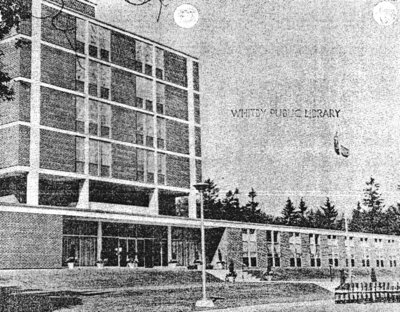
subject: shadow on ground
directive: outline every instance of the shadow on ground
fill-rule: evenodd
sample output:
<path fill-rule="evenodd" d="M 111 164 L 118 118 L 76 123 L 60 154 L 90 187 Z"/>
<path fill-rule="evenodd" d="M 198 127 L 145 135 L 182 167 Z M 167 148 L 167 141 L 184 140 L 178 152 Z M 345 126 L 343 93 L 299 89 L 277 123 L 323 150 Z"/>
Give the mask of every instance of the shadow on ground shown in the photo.
<path fill-rule="evenodd" d="M 97 295 L 97 293 L 91 293 L 67 291 L 61 291 L 47 292 L 39 290 L 29 290 L 23 291 L 13 288 L 2 288 L 0 295 L 0 312 L 49 312 L 64 308 L 70 308 L 78 305 L 82 305 L 82 296 L 88 296 Z"/>

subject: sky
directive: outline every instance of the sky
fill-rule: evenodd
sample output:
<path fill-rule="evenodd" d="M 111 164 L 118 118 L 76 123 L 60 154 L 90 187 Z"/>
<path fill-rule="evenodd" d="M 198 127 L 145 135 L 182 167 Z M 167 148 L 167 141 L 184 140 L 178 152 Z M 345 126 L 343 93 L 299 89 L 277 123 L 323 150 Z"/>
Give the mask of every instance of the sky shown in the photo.
<path fill-rule="evenodd" d="M 302 196 L 310 208 L 319 208 L 328 196 L 341 213 L 349 213 L 363 197 L 365 182 L 372 176 L 379 182 L 387 206 L 400 202 L 399 184 L 400 136 L 400 22 L 398 16 L 392 25 L 381 25 L 374 19 L 373 9 L 381 1 L 339 0 L 270 0 L 203 0 L 164 0 L 168 4 L 157 23 L 158 1 L 139 7 L 130 5 L 121 0 L 98 0 L 97 17 L 102 20 L 200 58 L 203 167 L 203 176 L 215 181 L 223 193 L 230 189 L 239 188 L 243 204 L 246 200 L 246 195 L 253 187 L 258 195 L 257 199 L 265 212 L 278 216 L 289 196 L 297 206 Z M 176 25 L 173 18 L 175 8 L 184 3 L 190 3 L 198 9 L 200 17 L 194 28 L 184 29 Z M 334 152 L 333 141 L 336 132 L 340 144 L 349 149 L 349 158 L 338 155 Z M 247 112 L 243 117 L 234 117 L 241 109 Z M 391 2 L 399 11 L 400 5 L 396 2 Z"/>

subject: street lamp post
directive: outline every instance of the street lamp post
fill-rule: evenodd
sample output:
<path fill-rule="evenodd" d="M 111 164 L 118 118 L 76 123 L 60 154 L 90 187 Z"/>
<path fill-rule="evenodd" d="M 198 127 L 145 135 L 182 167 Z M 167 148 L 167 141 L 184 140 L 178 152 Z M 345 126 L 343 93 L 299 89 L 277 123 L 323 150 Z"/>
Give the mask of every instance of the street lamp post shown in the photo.
<path fill-rule="evenodd" d="M 197 301 L 196 303 L 196 307 L 214 307 L 213 301 L 209 299 L 207 299 L 206 294 L 206 269 L 205 246 L 205 240 L 204 217 L 204 211 L 203 194 L 208 185 L 207 183 L 199 183 L 194 185 L 194 186 L 200 193 L 200 200 L 201 234 L 201 242 L 202 264 L 202 299 Z"/>

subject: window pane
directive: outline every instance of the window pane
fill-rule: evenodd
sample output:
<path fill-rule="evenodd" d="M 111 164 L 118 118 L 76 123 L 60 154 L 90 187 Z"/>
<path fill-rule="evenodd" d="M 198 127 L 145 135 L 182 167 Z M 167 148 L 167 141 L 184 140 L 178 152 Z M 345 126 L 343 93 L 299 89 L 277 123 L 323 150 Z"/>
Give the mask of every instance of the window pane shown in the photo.
<path fill-rule="evenodd" d="M 147 152 L 147 172 L 152 173 L 156 172 L 155 171 L 154 153 L 155 152 L 147 151 Z"/>
<path fill-rule="evenodd" d="M 85 62 L 84 58 L 78 57 L 76 60 L 76 80 L 83 81 L 85 80 Z"/>
<path fill-rule="evenodd" d="M 140 77 L 137 77 L 136 80 L 136 96 L 141 98 L 144 99 L 152 100 L 153 98 L 152 91 L 153 93 L 152 82 L 151 80 Z"/>
<path fill-rule="evenodd" d="M 146 129 L 145 134 L 152 137 L 154 136 L 154 128 L 153 117 L 150 115 L 146 115 L 145 118 L 145 125 Z"/>
<path fill-rule="evenodd" d="M 83 162 L 85 161 L 84 144 L 84 138 L 78 137 L 76 137 L 76 161 Z"/>
<path fill-rule="evenodd" d="M 84 99 L 80 97 L 76 97 L 76 120 L 83 121 L 85 120 L 85 114 Z"/>
<path fill-rule="evenodd" d="M 101 122 L 101 126 L 111 127 L 111 106 L 107 104 L 101 104 L 100 109 Z"/>
<path fill-rule="evenodd" d="M 93 164 L 98 164 L 98 141 L 91 140 L 89 141 L 89 145 L 90 163 Z"/>
<path fill-rule="evenodd" d="M 98 122 L 98 103 L 96 101 L 90 100 L 89 103 L 89 119 L 91 123 L 97 124 Z"/>
<path fill-rule="evenodd" d="M 101 73 L 99 77 L 100 79 L 100 86 L 105 88 L 110 89 L 111 83 L 111 70 L 110 66 L 106 66 L 106 65 L 101 64 L 99 65 L 100 69 L 100 73 Z"/>
<path fill-rule="evenodd" d="M 156 67 L 162 69 L 164 69 L 164 51 L 161 49 L 160 48 L 156 48 Z"/>
<path fill-rule="evenodd" d="M 137 165 L 138 171 L 144 171 L 145 154 L 145 151 L 141 149 L 138 149 L 137 152 Z"/>
<path fill-rule="evenodd" d="M 98 46 L 99 36 L 99 27 L 95 25 L 90 23 L 89 29 L 89 33 L 90 39 L 89 37 L 90 44 L 97 46 Z"/>
<path fill-rule="evenodd" d="M 97 85 L 98 81 L 99 70 L 98 67 L 99 64 L 96 62 L 90 61 L 89 66 L 89 83 Z"/>
<path fill-rule="evenodd" d="M 166 171 L 165 154 L 157 154 L 158 159 L 157 162 L 158 169 L 158 173 L 161 174 L 165 175 Z"/>
<path fill-rule="evenodd" d="M 101 164 L 104 166 L 111 166 L 111 144 L 109 143 L 101 142 Z"/>

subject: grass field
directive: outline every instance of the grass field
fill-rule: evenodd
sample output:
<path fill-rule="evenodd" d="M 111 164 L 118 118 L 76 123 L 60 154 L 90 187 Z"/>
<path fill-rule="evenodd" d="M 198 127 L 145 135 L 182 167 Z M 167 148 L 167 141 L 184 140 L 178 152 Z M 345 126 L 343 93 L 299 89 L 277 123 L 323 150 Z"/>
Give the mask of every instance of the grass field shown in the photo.
<path fill-rule="evenodd" d="M 133 287 L 152 286 L 175 285 L 201 284 L 201 271 L 176 270 L 176 271 L 171 270 L 167 271 L 159 270 L 120 268 L 106 268 L 102 269 L 92 268 L 76 268 L 72 270 L 65 269 L 45 270 L 18 270 L 0 271 L 0 285 L 16 285 L 24 289 L 43 289 L 47 290 L 70 289 L 85 289 L 89 288 L 93 289 Z M 207 282 L 220 282 L 218 279 L 211 275 L 207 275 Z"/>
<path fill-rule="evenodd" d="M 201 299 L 201 288 L 192 289 L 179 289 L 152 291 L 127 291 L 111 294 L 82 298 L 82 304 L 56 310 L 61 312 L 106 311 L 114 312 L 118 311 L 157 312 L 176 312 L 193 311 L 193 306 L 196 300 Z M 208 296 L 223 297 L 224 299 L 215 301 L 215 308 L 227 308 L 244 306 L 249 305 L 255 305 L 279 302 L 283 303 L 297 301 L 311 301 L 327 299 L 328 300 L 332 299 L 332 294 L 326 290 L 318 286 L 311 284 L 297 284 L 275 283 L 273 284 L 230 284 L 214 285 L 207 287 Z"/>

